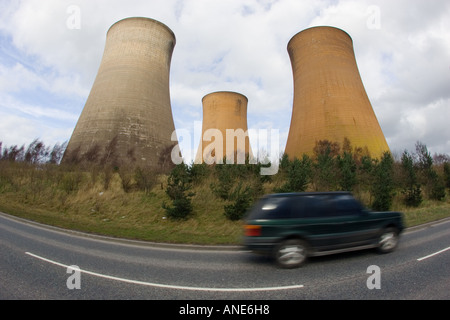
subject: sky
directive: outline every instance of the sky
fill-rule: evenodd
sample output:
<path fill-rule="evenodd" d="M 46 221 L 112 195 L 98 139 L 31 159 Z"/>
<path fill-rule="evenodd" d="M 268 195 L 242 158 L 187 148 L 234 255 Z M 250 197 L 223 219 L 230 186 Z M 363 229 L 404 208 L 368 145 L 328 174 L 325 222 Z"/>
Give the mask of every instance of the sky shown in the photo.
<path fill-rule="evenodd" d="M 312 26 L 331 26 L 343 29 L 352 37 L 358 67 L 372 106 L 392 152 L 397 155 L 406 150 L 413 151 L 417 141 L 424 143 L 432 154 L 439 153 L 450 154 L 450 0 L 347 0 L 129 0 L 0 0 L 0 140 L 4 146 L 27 145 L 37 138 L 50 146 L 69 140 L 89 94 L 102 58 L 107 31 L 111 25 L 122 19 L 135 16 L 153 18 L 165 24 L 175 33 L 176 41 L 170 72 L 170 88 L 172 111 L 176 129 L 189 130 L 194 136 L 195 124 L 202 121 L 202 97 L 214 91 L 235 91 L 248 97 L 248 128 L 278 130 L 280 151 L 284 151 L 292 114 L 293 84 L 292 67 L 287 51 L 287 43 L 297 33 Z M 195 154 L 198 144 L 194 141 L 184 141 L 181 147 L 184 158 L 189 162 Z"/>

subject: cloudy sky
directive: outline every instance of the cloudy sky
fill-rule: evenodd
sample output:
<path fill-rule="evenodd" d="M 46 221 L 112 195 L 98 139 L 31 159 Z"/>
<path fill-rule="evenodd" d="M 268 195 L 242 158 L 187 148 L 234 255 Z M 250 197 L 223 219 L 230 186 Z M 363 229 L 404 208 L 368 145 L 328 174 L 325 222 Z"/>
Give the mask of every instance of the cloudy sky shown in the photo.
<path fill-rule="evenodd" d="M 257 129 L 278 129 L 280 133 L 280 150 L 284 149 L 291 119 L 293 92 L 292 70 L 286 47 L 292 36 L 308 27 L 326 25 L 341 28 L 350 34 L 353 39 L 358 66 L 367 92 L 391 150 L 400 153 L 405 149 L 413 151 L 416 141 L 424 142 L 432 153 L 450 153 L 450 0 L 362 0 L 354 1 L 322 0 L 318 1 L 298 0 L 16 0 L 0 0 L 0 140 L 6 146 L 27 144 L 39 137 L 47 146 L 69 140 L 92 86 L 103 54 L 106 32 L 113 23 L 126 17 L 143 16 L 161 21 L 173 30 L 177 39 L 171 66 L 171 90 L 172 110 L 176 128 L 194 130 L 194 122 L 202 120 L 202 98 L 208 93 L 225 90 L 238 92 L 248 97 L 248 126 Z M 193 142 L 182 146 L 187 160 L 198 146 Z"/>

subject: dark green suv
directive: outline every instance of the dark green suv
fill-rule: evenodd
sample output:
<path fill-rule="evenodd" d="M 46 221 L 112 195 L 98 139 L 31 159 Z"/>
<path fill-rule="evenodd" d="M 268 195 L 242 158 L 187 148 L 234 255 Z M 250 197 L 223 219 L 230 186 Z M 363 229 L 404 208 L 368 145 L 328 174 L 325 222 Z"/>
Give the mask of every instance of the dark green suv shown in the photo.
<path fill-rule="evenodd" d="M 308 256 L 316 256 L 377 247 L 380 252 L 386 253 L 392 251 L 397 247 L 400 234 L 404 228 L 402 214 L 398 212 L 372 212 L 365 208 L 348 192 L 328 192 L 326 193 L 297 193 L 275 194 L 263 197 L 249 212 L 246 217 L 244 246 L 249 250 L 273 255 L 280 266 L 286 268 L 300 267 L 306 260 Z"/>

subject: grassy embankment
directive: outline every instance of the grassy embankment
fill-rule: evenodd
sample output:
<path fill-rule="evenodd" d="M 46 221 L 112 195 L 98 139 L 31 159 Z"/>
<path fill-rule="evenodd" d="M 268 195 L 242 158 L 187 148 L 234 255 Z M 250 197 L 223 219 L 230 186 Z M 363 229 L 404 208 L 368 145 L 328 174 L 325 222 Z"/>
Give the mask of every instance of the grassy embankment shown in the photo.
<path fill-rule="evenodd" d="M 187 220 L 175 221 L 167 218 L 162 203 L 170 201 L 165 191 L 168 176 L 161 176 L 150 191 L 134 190 L 124 190 L 124 184 L 118 172 L 66 172 L 56 166 L 42 170 L 21 164 L 2 166 L 2 179 L 0 183 L 0 211 L 53 226 L 91 233 L 123 238 L 144 240 L 155 242 L 207 244 L 211 245 L 240 244 L 242 232 L 242 221 L 229 221 L 223 214 L 225 201 L 217 197 L 211 189 L 214 178 L 210 176 L 193 186 L 192 190 L 195 194 L 192 199 L 193 215 Z M 427 222 L 450 217 L 450 198 L 448 194 L 444 201 L 424 200 L 418 208 L 407 207 L 402 203 L 400 195 L 395 197 L 392 209 L 404 212 L 407 226 L 413 226 Z M 279 182 L 276 177 L 263 185 L 263 193 L 270 193 Z"/>

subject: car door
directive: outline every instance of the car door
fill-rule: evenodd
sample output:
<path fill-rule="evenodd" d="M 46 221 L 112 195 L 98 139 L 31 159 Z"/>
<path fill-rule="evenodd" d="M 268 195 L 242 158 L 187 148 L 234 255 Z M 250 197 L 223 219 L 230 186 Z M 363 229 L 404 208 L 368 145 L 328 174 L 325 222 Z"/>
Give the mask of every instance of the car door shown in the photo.
<path fill-rule="evenodd" d="M 349 195 L 339 195 L 332 200 L 332 204 L 335 217 L 336 227 L 339 227 L 339 238 L 336 240 L 344 247 L 358 246 L 368 244 L 373 238 L 374 233 L 377 231 L 373 226 L 373 222 L 369 218 L 368 212 L 352 195 L 348 194 Z"/>
<path fill-rule="evenodd" d="M 338 248 L 342 246 L 343 242 L 341 238 L 345 235 L 344 225 L 346 221 L 346 218 L 336 216 L 333 207 L 333 195 L 316 195 L 308 197 L 308 210 L 305 219 L 305 228 L 308 232 L 309 240 L 312 246 L 318 251 L 330 250 Z"/>
<path fill-rule="evenodd" d="M 363 207 L 349 194 L 341 194 L 337 195 L 324 195 L 316 196 L 311 199 L 310 222 L 307 229 L 310 231 L 311 243 L 319 251 L 335 250 L 358 245 L 363 244 L 368 241 L 367 231 L 368 225 L 364 216 Z"/>

